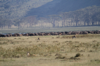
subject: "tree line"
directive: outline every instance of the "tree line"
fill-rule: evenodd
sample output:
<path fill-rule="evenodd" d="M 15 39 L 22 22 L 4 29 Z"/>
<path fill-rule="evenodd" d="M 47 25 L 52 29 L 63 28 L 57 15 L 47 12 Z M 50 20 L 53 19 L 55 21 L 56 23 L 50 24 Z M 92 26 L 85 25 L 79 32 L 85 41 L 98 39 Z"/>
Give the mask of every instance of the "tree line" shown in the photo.
<path fill-rule="evenodd" d="M 61 13 L 57 15 L 51 15 L 49 19 L 53 21 L 50 22 L 53 24 L 53 27 L 56 27 L 57 25 L 56 26 L 57 22 L 61 21 L 60 24 L 63 24 L 61 25 L 62 27 L 69 26 L 100 26 L 100 7 L 98 6 L 92 6 L 94 7 L 89 7 L 82 9 L 76 11 L 68 12 Z M 59 23 L 58 25 L 59 28 Z"/>

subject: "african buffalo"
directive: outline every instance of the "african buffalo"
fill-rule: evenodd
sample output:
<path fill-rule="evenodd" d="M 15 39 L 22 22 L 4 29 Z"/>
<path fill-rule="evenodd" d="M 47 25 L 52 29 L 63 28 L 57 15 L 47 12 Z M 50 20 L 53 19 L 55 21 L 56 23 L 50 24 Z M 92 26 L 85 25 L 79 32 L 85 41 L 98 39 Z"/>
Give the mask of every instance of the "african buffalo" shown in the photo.
<path fill-rule="evenodd" d="M 6 37 L 6 35 L 4 34 L 0 34 L 0 37 Z"/>

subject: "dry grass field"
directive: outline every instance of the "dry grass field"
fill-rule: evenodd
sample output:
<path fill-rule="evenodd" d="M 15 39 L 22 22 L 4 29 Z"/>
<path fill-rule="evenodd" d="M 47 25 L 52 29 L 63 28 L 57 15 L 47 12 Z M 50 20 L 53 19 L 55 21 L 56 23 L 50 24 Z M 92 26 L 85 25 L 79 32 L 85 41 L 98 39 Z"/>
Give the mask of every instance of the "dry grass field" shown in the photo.
<path fill-rule="evenodd" d="M 72 35 L 65 35 L 57 36 L 59 35 L 53 36 L 28 36 L 12 37 L 3 37 L 5 38 L 0 37 L 0 66 L 100 66 L 100 34 L 90 34 L 86 35 L 77 35 L 75 36 L 77 37 L 72 39 Z M 37 39 L 40 38 L 40 40 Z"/>

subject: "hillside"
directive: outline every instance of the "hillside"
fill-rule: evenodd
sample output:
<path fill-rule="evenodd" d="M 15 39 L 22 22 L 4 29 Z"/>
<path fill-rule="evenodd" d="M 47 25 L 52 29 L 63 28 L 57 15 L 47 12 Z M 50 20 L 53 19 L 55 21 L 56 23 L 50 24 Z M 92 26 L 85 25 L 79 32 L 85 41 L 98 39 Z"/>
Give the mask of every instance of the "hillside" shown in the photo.
<path fill-rule="evenodd" d="M 98 26 L 96 25 L 100 26 L 100 6 L 91 6 L 93 7 L 88 7 L 84 8 L 74 11 L 68 12 L 64 12 L 60 14 L 59 13 L 60 19 L 62 17 L 61 21 L 62 20 L 63 20 L 62 23 L 63 26 L 91 26 L 89 25 L 94 26 L 94 25 Z"/>
<path fill-rule="evenodd" d="M 32 27 L 30 28 L 37 27 L 58 27 L 75 26 L 99 26 L 100 24 L 100 0 L 4 0 L 0 1 L 0 29 L 11 28 L 16 28 L 20 29 L 21 28 L 28 28 Z"/>
<path fill-rule="evenodd" d="M 11 20 L 22 18 L 26 15 L 27 11 L 31 10 L 30 9 L 39 7 L 44 4 L 53 0 L 1 0 L 0 3 L 0 16 L 5 17 L 3 18 L 13 19 Z"/>
<path fill-rule="evenodd" d="M 35 15 L 40 16 L 40 17 L 49 15 L 56 14 L 63 12 L 75 11 L 76 10 L 90 6 L 97 5 L 95 6 L 100 6 L 100 0 L 3 0 L 1 1 L 0 2 L 0 16 L 1 16 L 5 18 L 12 19 L 12 20 L 22 18 L 25 16 L 28 17 L 26 16 L 31 16 Z"/>
<path fill-rule="evenodd" d="M 48 15 L 57 14 L 62 12 L 66 12 L 78 10 L 84 8 L 88 7 L 89 6 L 94 6 L 92 5 L 100 6 L 100 0 L 54 0 L 40 7 L 36 8 L 34 8 L 28 11 L 26 16 L 31 16 L 29 15 L 33 16 L 31 15 L 37 15 L 41 17 L 44 16 Z"/>

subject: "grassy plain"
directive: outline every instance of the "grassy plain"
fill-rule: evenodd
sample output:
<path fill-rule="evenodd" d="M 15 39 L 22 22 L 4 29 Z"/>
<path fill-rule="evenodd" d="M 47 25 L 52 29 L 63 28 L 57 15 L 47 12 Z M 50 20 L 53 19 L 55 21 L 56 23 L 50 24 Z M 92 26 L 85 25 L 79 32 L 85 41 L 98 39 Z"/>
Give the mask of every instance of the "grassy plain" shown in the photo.
<path fill-rule="evenodd" d="M 100 66 L 100 34 L 89 34 L 87 35 L 76 35 L 76 38 L 72 39 L 72 35 L 65 35 L 57 36 L 59 35 L 54 36 L 28 36 L 14 37 L 3 37 L 5 38 L 0 37 L 0 66 Z M 38 37 L 41 39 L 39 40 L 38 41 Z M 29 53 L 29 55 L 26 54 Z"/>

